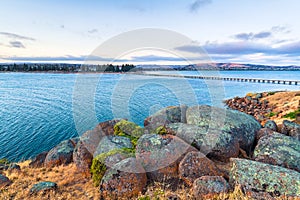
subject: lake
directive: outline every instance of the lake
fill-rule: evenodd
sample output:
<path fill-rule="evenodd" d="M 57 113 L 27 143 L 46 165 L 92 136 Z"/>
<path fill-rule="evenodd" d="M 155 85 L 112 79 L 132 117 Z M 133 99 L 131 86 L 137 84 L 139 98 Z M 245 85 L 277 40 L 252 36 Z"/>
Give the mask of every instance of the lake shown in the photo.
<path fill-rule="evenodd" d="M 144 118 L 162 108 L 167 106 L 183 104 L 189 105 L 206 104 L 223 107 L 222 100 L 236 96 L 243 96 L 249 92 L 256 92 L 286 90 L 300 90 L 299 86 L 255 83 L 205 80 L 143 76 L 130 74 L 83 74 L 79 75 L 71 74 L 28 73 L 0 73 L 0 158 L 7 158 L 13 161 L 28 159 L 43 151 L 50 149 L 63 140 L 81 135 L 86 131 L 93 128 L 99 122 L 115 118 L 126 118 L 142 126 Z M 257 78 L 294 80 L 300 80 L 300 71 L 222 71 L 220 72 L 179 72 L 185 74 L 197 74 L 206 75 L 210 73 L 224 77 Z M 158 72 L 162 73 L 179 73 L 177 72 Z"/>

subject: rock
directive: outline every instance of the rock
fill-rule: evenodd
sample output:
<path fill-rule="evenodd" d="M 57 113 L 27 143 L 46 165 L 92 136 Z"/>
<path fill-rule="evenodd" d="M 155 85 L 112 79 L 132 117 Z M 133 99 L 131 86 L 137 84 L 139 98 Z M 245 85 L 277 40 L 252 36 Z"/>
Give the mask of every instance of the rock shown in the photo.
<path fill-rule="evenodd" d="M 73 160 L 79 172 L 81 172 L 86 176 L 90 176 L 90 168 L 92 164 L 93 156 L 87 149 L 82 141 L 79 141 L 76 146 L 73 152 Z"/>
<path fill-rule="evenodd" d="M 60 143 L 48 152 L 44 162 L 44 166 L 49 167 L 57 166 L 62 165 L 68 164 L 72 162 L 73 160 L 73 154 L 74 146 L 71 140 L 65 140 Z"/>
<path fill-rule="evenodd" d="M 174 194 L 169 194 L 166 198 L 166 200 L 181 200 L 181 199 L 178 195 Z"/>
<path fill-rule="evenodd" d="M 250 152 L 254 141 L 256 132 L 261 128 L 260 123 L 254 119 L 254 117 L 238 111 L 208 106 L 204 105 L 205 106 L 196 106 L 188 108 L 186 114 L 187 119 L 187 123 L 190 124 L 196 125 L 200 127 L 205 127 L 209 129 L 213 129 L 222 131 L 222 134 L 227 133 L 233 136 L 233 138 L 239 140 L 239 146 L 248 153 Z"/>
<path fill-rule="evenodd" d="M 33 186 L 30 190 L 30 194 L 35 194 L 41 192 L 41 191 L 44 192 L 51 190 L 56 190 L 57 188 L 57 184 L 53 182 L 40 182 L 38 183 L 33 185 Z"/>
<path fill-rule="evenodd" d="M 278 129 L 278 128 L 276 124 L 273 120 L 269 120 L 265 123 L 264 128 L 268 128 L 274 131 L 277 131 Z"/>
<path fill-rule="evenodd" d="M 80 140 L 84 143 L 84 145 L 89 152 L 90 152 L 93 156 L 95 152 L 97 147 L 98 147 L 100 141 L 103 137 L 111 135 L 114 135 L 114 127 L 116 123 L 120 121 L 119 119 L 113 119 L 115 120 L 111 120 L 99 123 L 93 130 L 90 130 L 86 132 L 82 135 Z"/>
<path fill-rule="evenodd" d="M 135 157 L 133 150 L 127 149 L 116 149 L 97 155 L 92 161 L 91 169 L 90 172 L 91 172 L 93 181 L 95 186 L 99 186 L 101 180 L 107 169 L 108 169 L 112 167 L 119 162 L 129 157 Z"/>
<path fill-rule="evenodd" d="M 260 140 L 261 138 L 265 136 L 272 135 L 273 133 L 277 133 L 276 132 L 268 128 L 263 128 L 259 130 L 256 135 L 256 141 Z"/>
<path fill-rule="evenodd" d="M 139 162 L 134 158 L 128 158 L 118 163 L 112 168 L 107 171 L 103 177 L 100 184 L 100 193 L 104 199 L 113 199 L 122 198 L 127 199 L 137 197 L 143 190 L 146 186 L 147 181 L 147 177 L 145 171 Z"/>
<path fill-rule="evenodd" d="M 300 196 L 300 173 L 281 167 L 248 160 L 244 159 L 232 158 L 232 167 L 229 181 L 232 187 L 237 186 L 241 186 L 243 191 L 248 192 L 256 191 L 257 192 L 265 192 L 270 194 L 273 196 L 282 196 L 280 195 L 289 196 Z"/>
<path fill-rule="evenodd" d="M 102 138 L 94 154 L 94 158 L 95 157 L 100 154 L 108 152 L 115 149 L 129 148 L 133 148 L 133 146 L 129 138 L 120 136 L 106 136 Z"/>
<path fill-rule="evenodd" d="M 114 127 L 114 133 L 115 135 L 124 136 L 129 136 L 134 138 L 138 138 L 142 136 L 144 133 L 144 132 L 143 128 L 142 128 L 136 124 L 135 123 L 124 120 L 120 120 Z"/>
<path fill-rule="evenodd" d="M 185 155 L 185 156 L 181 161 L 179 165 L 179 177 L 185 181 L 188 185 L 192 186 L 194 181 L 198 178 L 202 176 L 220 176 L 222 175 L 220 171 L 212 161 L 208 159 L 205 155 L 199 152 L 190 152 Z"/>
<path fill-rule="evenodd" d="M 221 130 L 211 129 L 206 128 L 208 127 L 201 127 L 194 125 L 179 123 L 174 123 L 172 124 L 166 125 L 166 132 L 170 134 L 175 135 L 190 144 L 197 148 L 198 150 L 206 155 L 210 158 L 217 159 L 224 162 L 228 162 L 230 157 L 237 157 L 239 154 L 239 144 L 238 140 L 234 138 L 232 134 Z"/>
<path fill-rule="evenodd" d="M 193 186 L 193 190 L 192 188 L 193 194 L 195 199 L 209 199 L 214 198 L 214 197 L 223 193 L 227 193 L 229 190 L 229 185 L 223 177 L 217 176 L 202 176 L 194 181 Z"/>
<path fill-rule="evenodd" d="M 12 163 L 11 165 L 10 163 L 8 170 L 12 170 L 21 171 L 21 167 L 17 164 L 16 163 Z"/>
<path fill-rule="evenodd" d="M 114 135 L 114 126 L 123 119 L 115 119 L 111 120 L 99 123 L 96 127 L 95 129 L 101 131 L 101 134 L 102 132 L 103 136 Z"/>
<path fill-rule="evenodd" d="M 187 106 L 183 105 L 179 106 L 170 106 L 161 110 L 160 110 L 154 114 L 148 117 L 144 120 L 144 126 L 148 131 L 148 133 L 154 133 L 157 128 L 161 126 L 165 126 L 166 124 L 173 123 L 181 122 L 182 123 L 186 123 L 186 114 Z"/>
<path fill-rule="evenodd" d="M 149 178 L 154 181 L 160 181 L 171 178 L 178 178 L 178 165 L 181 160 L 186 153 L 192 151 L 198 151 L 189 145 L 178 137 L 170 135 L 165 135 L 163 136 L 155 134 L 144 134 L 138 141 L 136 149 L 136 158 L 142 165 L 146 171 Z"/>
<path fill-rule="evenodd" d="M 70 140 L 72 143 L 74 147 L 75 147 L 80 140 L 80 137 L 74 137 L 76 138 L 71 138 Z"/>
<path fill-rule="evenodd" d="M 0 163 L 0 171 L 3 171 L 8 169 L 9 167 L 9 165 Z"/>
<path fill-rule="evenodd" d="M 48 153 L 49 152 L 43 152 L 39 154 L 29 163 L 29 167 L 35 168 L 42 167 L 44 166 L 44 162 L 46 157 Z"/>
<path fill-rule="evenodd" d="M 1 189 L 5 187 L 10 185 L 11 184 L 13 183 L 5 176 L 1 174 L 0 175 L 0 187 Z"/>
<path fill-rule="evenodd" d="M 300 125 L 296 123 L 286 120 L 284 120 L 282 126 L 281 133 L 288 135 L 299 140 L 300 140 Z"/>
<path fill-rule="evenodd" d="M 259 140 L 254 152 L 254 160 L 275 165 L 277 165 L 288 168 L 296 170 L 300 172 L 300 141 L 288 136 L 286 136 L 282 134 L 274 132 L 272 135 L 268 135 L 263 137 Z"/>

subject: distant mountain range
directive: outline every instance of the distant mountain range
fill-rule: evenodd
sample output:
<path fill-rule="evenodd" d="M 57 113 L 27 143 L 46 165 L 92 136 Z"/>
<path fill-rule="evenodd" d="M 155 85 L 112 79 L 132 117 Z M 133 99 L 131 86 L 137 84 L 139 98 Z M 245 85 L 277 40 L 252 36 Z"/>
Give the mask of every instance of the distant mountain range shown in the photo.
<path fill-rule="evenodd" d="M 142 70 L 300 70 L 300 66 L 291 65 L 289 66 L 280 66 L 264 65 L 250 64 L 230 63 L 200 63 L 202 64 L 186 65 L 137 65 L 136 68 Z"/>

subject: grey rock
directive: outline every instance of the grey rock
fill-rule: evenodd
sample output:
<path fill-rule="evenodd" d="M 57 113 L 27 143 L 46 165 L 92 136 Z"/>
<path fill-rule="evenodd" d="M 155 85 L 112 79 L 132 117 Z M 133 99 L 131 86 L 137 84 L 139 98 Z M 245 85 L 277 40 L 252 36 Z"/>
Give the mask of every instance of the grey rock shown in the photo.
<path fill-rule="evenodd" d="M 56 190 L 57 188 L 57 184 L 53 182 L 40 182 L 38 183 L 33 185 L 31 189 L 30 190 L 30 194 L 33 194 L 38 193 L 42 191 L 45 192 L 51 190 Z"/>
<path fill-rule="evenodd" d="M 273 120 L 269 120 L 265 123 L 264 128 L 268 128 L 274 131 L 277 131 L 278 129 L 277 125 Z"/>
<path fill-rule="evenodd" d="M 219 195 L 223 193 L 227 193 L 229 190 L 229 185 L 225 179 L 223 177 L 219 176 L 202 176 L 194 181 L 192 190 L 195 199 L 211 199 L 215 197 L 217 195 Z"/>

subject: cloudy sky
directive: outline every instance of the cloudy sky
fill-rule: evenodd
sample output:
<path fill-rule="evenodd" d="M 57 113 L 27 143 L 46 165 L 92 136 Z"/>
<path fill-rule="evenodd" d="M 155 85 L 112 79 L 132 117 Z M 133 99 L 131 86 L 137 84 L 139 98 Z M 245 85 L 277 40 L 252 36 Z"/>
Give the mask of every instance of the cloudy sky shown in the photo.
<path fill-rule="evenodd" d="M 116 36 L 125 32 L 143 28 L 153 28 L 170 30 L 186 36 L 193 42 L 172 47 L 178 52 L 189 53 L 191 59 L 195 60 L 199 53 L 199 48 L 204 49 L 213 62 L 224 62 L 247 63 L 281 65 L 300 65 L 300 1 L 295 0 L 175 0 L 70 0 L 0 0 L 0 63 L 13 62 L 82 62 L 103 43 Z M 143 51 L 124 56 L 118 61 L 134 63 L 180 63 L 180 59 L 173 55 L 162 51 Z M 112 55 L 98 55 L 103 60 L 110 60 Z"/>

